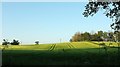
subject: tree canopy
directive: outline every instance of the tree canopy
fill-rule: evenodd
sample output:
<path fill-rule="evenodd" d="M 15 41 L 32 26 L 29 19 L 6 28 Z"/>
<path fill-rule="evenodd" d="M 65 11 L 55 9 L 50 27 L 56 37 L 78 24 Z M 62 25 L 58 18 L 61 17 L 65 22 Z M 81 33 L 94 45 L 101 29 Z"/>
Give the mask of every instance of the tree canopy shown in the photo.
<path fill-rule="evenodd" d="M 13 42 L 11 42 L 11 45 L 19 45 L 21 43 L 17 40 L 13 39 Z"/>
<path fill-rule="evenodd" d="M 115 35 L 114 37 L 114 33 L 113 32 L 109 32 L 97 31 L 99 32 L 92 34 L 94 33 L 85 32 L 83 33 L 77 32 L 71 37 L 70 42 L 74 42 L 87 41 L 111 41 L 116 42 L 117 41 Z M 120 32 L 118 32 L 118 36 L 116 37 L 118 37 L 118 41 L 120 41 Z"/>
<path fill-rule="evenodd" d="M 111 25 L 110 27 L 113 29 L 114 29 L 115 33 L 119 31 L 120 31 L 120 1 L 116 2 L 114 2 L 111 0 L 105 0 L 107 2 L 100 2 L 100 0 L 95 0 L 97 1 L 93 0 L 95 1 L 91 0 L 87 5 L 86 3 L 85 9 L 83 13 L 84 17 L 93 16 L 95 14 L 101 9 L 105 10 L 104 14 L 106 14 L 104 15 L 110 18 L 115 20 L 114 21 Z M 103 1 L 104 1 L 104 0 L 103 0 Z"/>
<path fill-rule="evenodd" d="M 39 43 L 39 41 L 35 41 L 35 44 L 38 45 Z"/>

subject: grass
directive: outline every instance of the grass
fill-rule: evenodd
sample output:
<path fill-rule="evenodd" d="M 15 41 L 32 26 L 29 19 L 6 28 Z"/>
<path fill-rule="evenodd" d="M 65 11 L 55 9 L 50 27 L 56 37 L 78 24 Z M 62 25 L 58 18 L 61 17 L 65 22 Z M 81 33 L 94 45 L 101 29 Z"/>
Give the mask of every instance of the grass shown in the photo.
<path fill-rule="evenodd" d="M 118 54 L 117 48 L 110 48 L 110 46 L 107 50 L 107 55 L 104 48 L 100 48 L 99 50 L 99 45 L 97 45 L 101 42 L 73 42 L 71 43 L 64 43 L 48 44 L 33 45 L 25 46 L 27 45 L 23 46 L 24 45 L 20 46 L 10 46 L 4 50 L 3 51 L 3 65 L 92 65 L 96 64 L 103 65 L 101 64 L 105 65 L 109 64 L 118 65 L 120 62 Z M 117 47 L 117 44 L 115 43 L 112 44 L 116 47 Z M 110 42 L 105 42 L 105 46 L 106 45 Z"/>

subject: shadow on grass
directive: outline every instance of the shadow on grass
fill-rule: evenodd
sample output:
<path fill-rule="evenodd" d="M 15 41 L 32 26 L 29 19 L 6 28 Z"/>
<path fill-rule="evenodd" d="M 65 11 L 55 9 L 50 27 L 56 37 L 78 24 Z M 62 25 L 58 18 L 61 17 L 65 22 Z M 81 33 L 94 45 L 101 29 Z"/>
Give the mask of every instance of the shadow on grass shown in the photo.
<path fill-rule="evenodd" d="M 63 52 L 63 49 L 55 50 L 51 51 L 47 50 L 4 50 L 2 56 L 3 54 L 2 58 L 3 56 L 3 65 L 9 65 L 7 66 L 14 65 L 33 65 L 31 66 L 38 65 L 119 65 L 120 61 L 118 60 L 117 49 L 115 48 L 111 48 L 108 50 L 108 54 L 107 56 L 105 50 L 101 48 L 100 52 L 99 53 L 99 48 L 87 48 L 85 49 L 65 49 Z"/>

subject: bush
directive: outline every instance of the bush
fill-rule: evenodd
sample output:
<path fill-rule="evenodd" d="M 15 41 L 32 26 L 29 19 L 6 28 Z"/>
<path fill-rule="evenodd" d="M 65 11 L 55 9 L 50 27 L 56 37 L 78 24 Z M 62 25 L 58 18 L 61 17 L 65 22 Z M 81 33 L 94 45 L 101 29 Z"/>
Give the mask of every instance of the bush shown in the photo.
<path fill-rule="evenodd" d="M 19 41 L 14 39 L 12 43 L 11 41 L 11 45 L 19 45 L 21 43 Z"/>
<path fill-rule="evenodd" d="M 38 45 L 39 43 L 39 41 L 35 41 L 35 44 Z"/>

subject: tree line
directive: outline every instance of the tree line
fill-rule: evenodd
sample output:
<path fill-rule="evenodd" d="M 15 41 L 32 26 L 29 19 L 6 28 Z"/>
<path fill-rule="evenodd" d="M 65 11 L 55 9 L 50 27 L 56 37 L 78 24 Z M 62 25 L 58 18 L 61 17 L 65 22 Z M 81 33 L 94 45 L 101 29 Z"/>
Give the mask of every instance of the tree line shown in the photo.
<path fill-rule="evenodd" d="M 112 41 L 117 42 L 115 41 L 120 41 L 120 31 L 117 35 L 113 32 L 107 32 L 99 31 L 96 33 L 92 33 L 86 32 L 82 33 L 78 32 L 75 33 L 70 40 L 70 42 L 74 42 L 85 41 Z"/>
<path fill-rule="evenodd" d="M 10 43 L 7 39 L 3 39 L 2 45 L 9 45 L 7 44 L 15 45 L 19 45 L 21 43 L 17 40 L 13 39 L 12 43 L 11 41 Z"/>
<path fill-rule="evenodd" d="M 7 44 L 14 45 L 19 45 L 20 44 L 19 40 L 12 39 L 14 40 L 11 42 L 10 43 L 7 39 L 3 39 L 2 45 L 9 45 Z M 39 41 L 35 41 L 35 45 L 39 45 Z"/>

